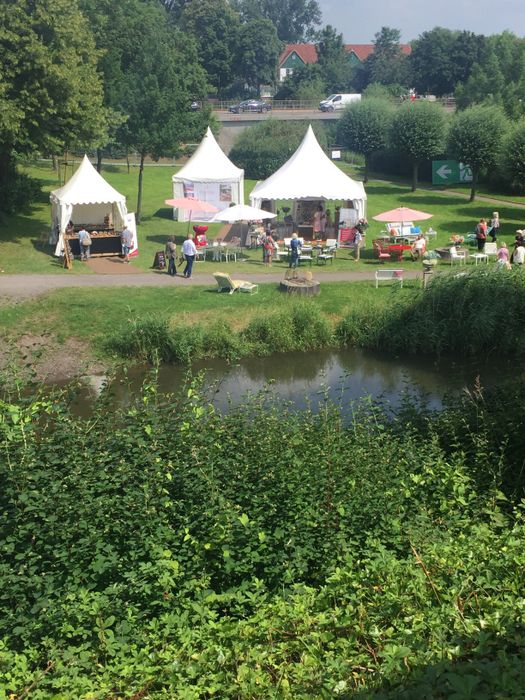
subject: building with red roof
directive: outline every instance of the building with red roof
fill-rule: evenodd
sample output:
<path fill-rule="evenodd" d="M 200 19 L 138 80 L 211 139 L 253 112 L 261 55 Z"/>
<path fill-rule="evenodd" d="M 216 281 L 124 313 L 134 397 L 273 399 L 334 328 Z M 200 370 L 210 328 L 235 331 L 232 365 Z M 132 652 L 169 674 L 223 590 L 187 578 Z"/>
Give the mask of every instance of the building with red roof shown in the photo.
<path fill-rule="evenodd" d="M 286 76 L 292 74 L 295 69 L 307 64 L 316 63 L 318 59 L 317 52 L 315 44 L 307 43 L 302 43 L 298 44 L 290 44 L 286 45 L 279 58 L 278 67 L 278 79 L 281 83 Z M 374 44 L 346 44 L 345 49 L 352 65 L 361 65 L 366 59 L 374 50 Z M 400 49 L 404 55 L 410 55 L 412 47 L 408 44 L 400 44 Z"/>

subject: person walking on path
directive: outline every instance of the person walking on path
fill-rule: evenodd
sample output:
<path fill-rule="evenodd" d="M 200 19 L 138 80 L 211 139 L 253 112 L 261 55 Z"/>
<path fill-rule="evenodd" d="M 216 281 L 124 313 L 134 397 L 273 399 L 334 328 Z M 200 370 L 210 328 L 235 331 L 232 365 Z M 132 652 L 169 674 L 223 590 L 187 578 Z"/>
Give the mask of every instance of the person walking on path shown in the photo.
<path fill-rule="evenodd" d="M 81 260 L 87 261 L 90 257 L 90 248 L 92 243 L 90 235 L 86 229 L 82 227 L 82 229 L 78 232 L 78 236 L 81 258 Z"/>
<path fill-rule="evenodd" d="M 170 236 L 166 244 L 165 249 L 165 254 L 168 264 L 167 271 L 169 275 L 174 276 L 176 275 L 176 251 L 175 236 Z"/>
<path fill-rule="evenodd" d="M 124 257 L 123 263 L 129 263 L 129 255 L 131 251 L 133 244 L 133 235 L 129 228 L 125 226 L 120 235 L 121 240 L 122 254 Z"/>
<path fill-rule="evenodd" d="M 182 252 L 186 261 L 186 265 L 184 271 L 183 276 L 188 279 L 191 278 L 192 271 L 193 265 L 197 251 L 195 244 L 193 240 L 193 235 L 190 231 L 182 246 Z"/>

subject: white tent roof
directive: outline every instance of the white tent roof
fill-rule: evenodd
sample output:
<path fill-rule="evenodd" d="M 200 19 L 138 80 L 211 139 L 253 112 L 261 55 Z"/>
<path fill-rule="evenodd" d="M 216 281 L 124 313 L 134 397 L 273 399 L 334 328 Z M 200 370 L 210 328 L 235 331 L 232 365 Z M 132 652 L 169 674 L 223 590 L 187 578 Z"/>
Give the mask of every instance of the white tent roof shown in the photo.
<path fill-rule="evenodd" d="M 353 180 L 339 169 L 326 155 L 319 144 L 310 125 L 300 145 L 296 151 L 286 163 L 270 177 L 256 185 L 250 195 L 251 202 L 265 200 L 288 199 L 292 200 L 299 199 L 356 200 L 366 200 L 366 194 L 362 183 Z"/>
<path fill-rule="evenodd" d="M 209 126 L 207 131 L 198 147 L 186 164 L 171 178 L 175 181 L 185 180 L 197 182 L 214 182 L 238 180 L 244 176 L 244 171 L 233 164 L 220 148 Z"/>
<path fill-rule="evenodd" d="M 64 186 L 51 192 L 50 197 L 51 201 L 65 205 L 99 204 L 116 203 L 125 203 L 126 198 L 111 186 L 96 170 L 90 162 L 86 154 L 83 159 L 80 166 Z"/>

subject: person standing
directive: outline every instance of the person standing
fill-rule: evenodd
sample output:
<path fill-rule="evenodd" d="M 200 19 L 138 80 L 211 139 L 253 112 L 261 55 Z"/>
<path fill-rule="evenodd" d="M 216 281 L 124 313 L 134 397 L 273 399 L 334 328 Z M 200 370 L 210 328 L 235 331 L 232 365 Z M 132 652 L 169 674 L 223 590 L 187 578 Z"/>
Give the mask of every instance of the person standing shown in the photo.
<path fill-rule="evenodd" d="M 289 268 L 296 268 L 299 262 L 300 248 L 300 242 L 298 238 L 297 233 L 293 233 L 290 243 L 290 257 Z"/>
<path fill-rule="evenodd" d="M 319 240 L 323 235 L 325 229 L 326 221 L 324 209 L 322 205 L 319 205 L 314 213 L 313 218 L 313 233 L 314 239 Z"/>
<path fill-rule="evenodd" d="M 507 269 L 511 268 L 509 256 L 509 251 L 505 242 L 502 242 L 500 247 L 497 252 L 497 263 L 503 268 Z"/>
<path fill-rule="evenodd" d="M 500 227 L 499 212 L 493 212 L 490 227 L 489 233 L 491 237 L 492 242 L 496 242 Z"/>
<path fill-rule="evenodd" d="M 193 240 L 193 235 L 190 231 L 182 246 L 182 252 L 186 261 L 186 264 L 183 275 L 184 278 L 189 278 L 191 277 L 193 265 L 197 251 L 195 244 Z"/>
<path fill-rule="evenodd" d="M 476 236 L 478 252 L 482 253 L 485 245 L 487 234 L 487 225 L 486 221 L 483 217 L 477 225 L 475 234 Z"/>
<path fill-rule="evenodd" d="M 175 236 L 170 236 L 166 244 L 165 249 L 165 255 L 168 262 L 167 272 L 171 276 L 176 276 L 176 251 Z"/>
<path fill-rule="evenodd" d="M 80 250 L 81 260 L 87 261 L 90 257 L 90 248 L 92 243 L 90 235 L 86 229 L 83 226 L 78 233 L 78 237 Z"/>
<path fill-rule="evenodd" d="M 129 255 L 133 246 L 133 235 L 129 228 L 125 226 L 120 235 L 121 240 L 122 254 L 124 257 L 123 263 L 129 263 Z"/>
<path fill-rule="evenodd" d="M 264 264 L 267 266 L 271 266 L 273 257 L 275 250 L 275 242 L 271 234 L 271 231 L 266 233 L 264 245 Z"/>

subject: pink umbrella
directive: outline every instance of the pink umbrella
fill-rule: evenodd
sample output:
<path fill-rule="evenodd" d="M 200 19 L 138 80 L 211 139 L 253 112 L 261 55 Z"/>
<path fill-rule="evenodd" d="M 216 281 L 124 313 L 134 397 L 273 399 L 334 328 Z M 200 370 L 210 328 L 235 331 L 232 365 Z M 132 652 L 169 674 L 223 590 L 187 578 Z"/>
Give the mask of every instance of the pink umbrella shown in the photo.
<path fill-rule="evenodd" d="M 384 212 L 373 217 L 374 220 L 382 222 L 398 222 L 403 223 L 406 221 L 419 221 L 431 218 L 433 215 L 413 209 L 405 207 L 398 207 L 398 208 Z"/>
<path fill-rule="evenodd" d="M 189 210 L 188 232 L 193 211 L 212 213 L 219 211 L 218 207 L 209 202 L 195 198 L 181 197 L 182 198 L 169 199 L 165 200 L 165 204 L 176 208 Z"/>

